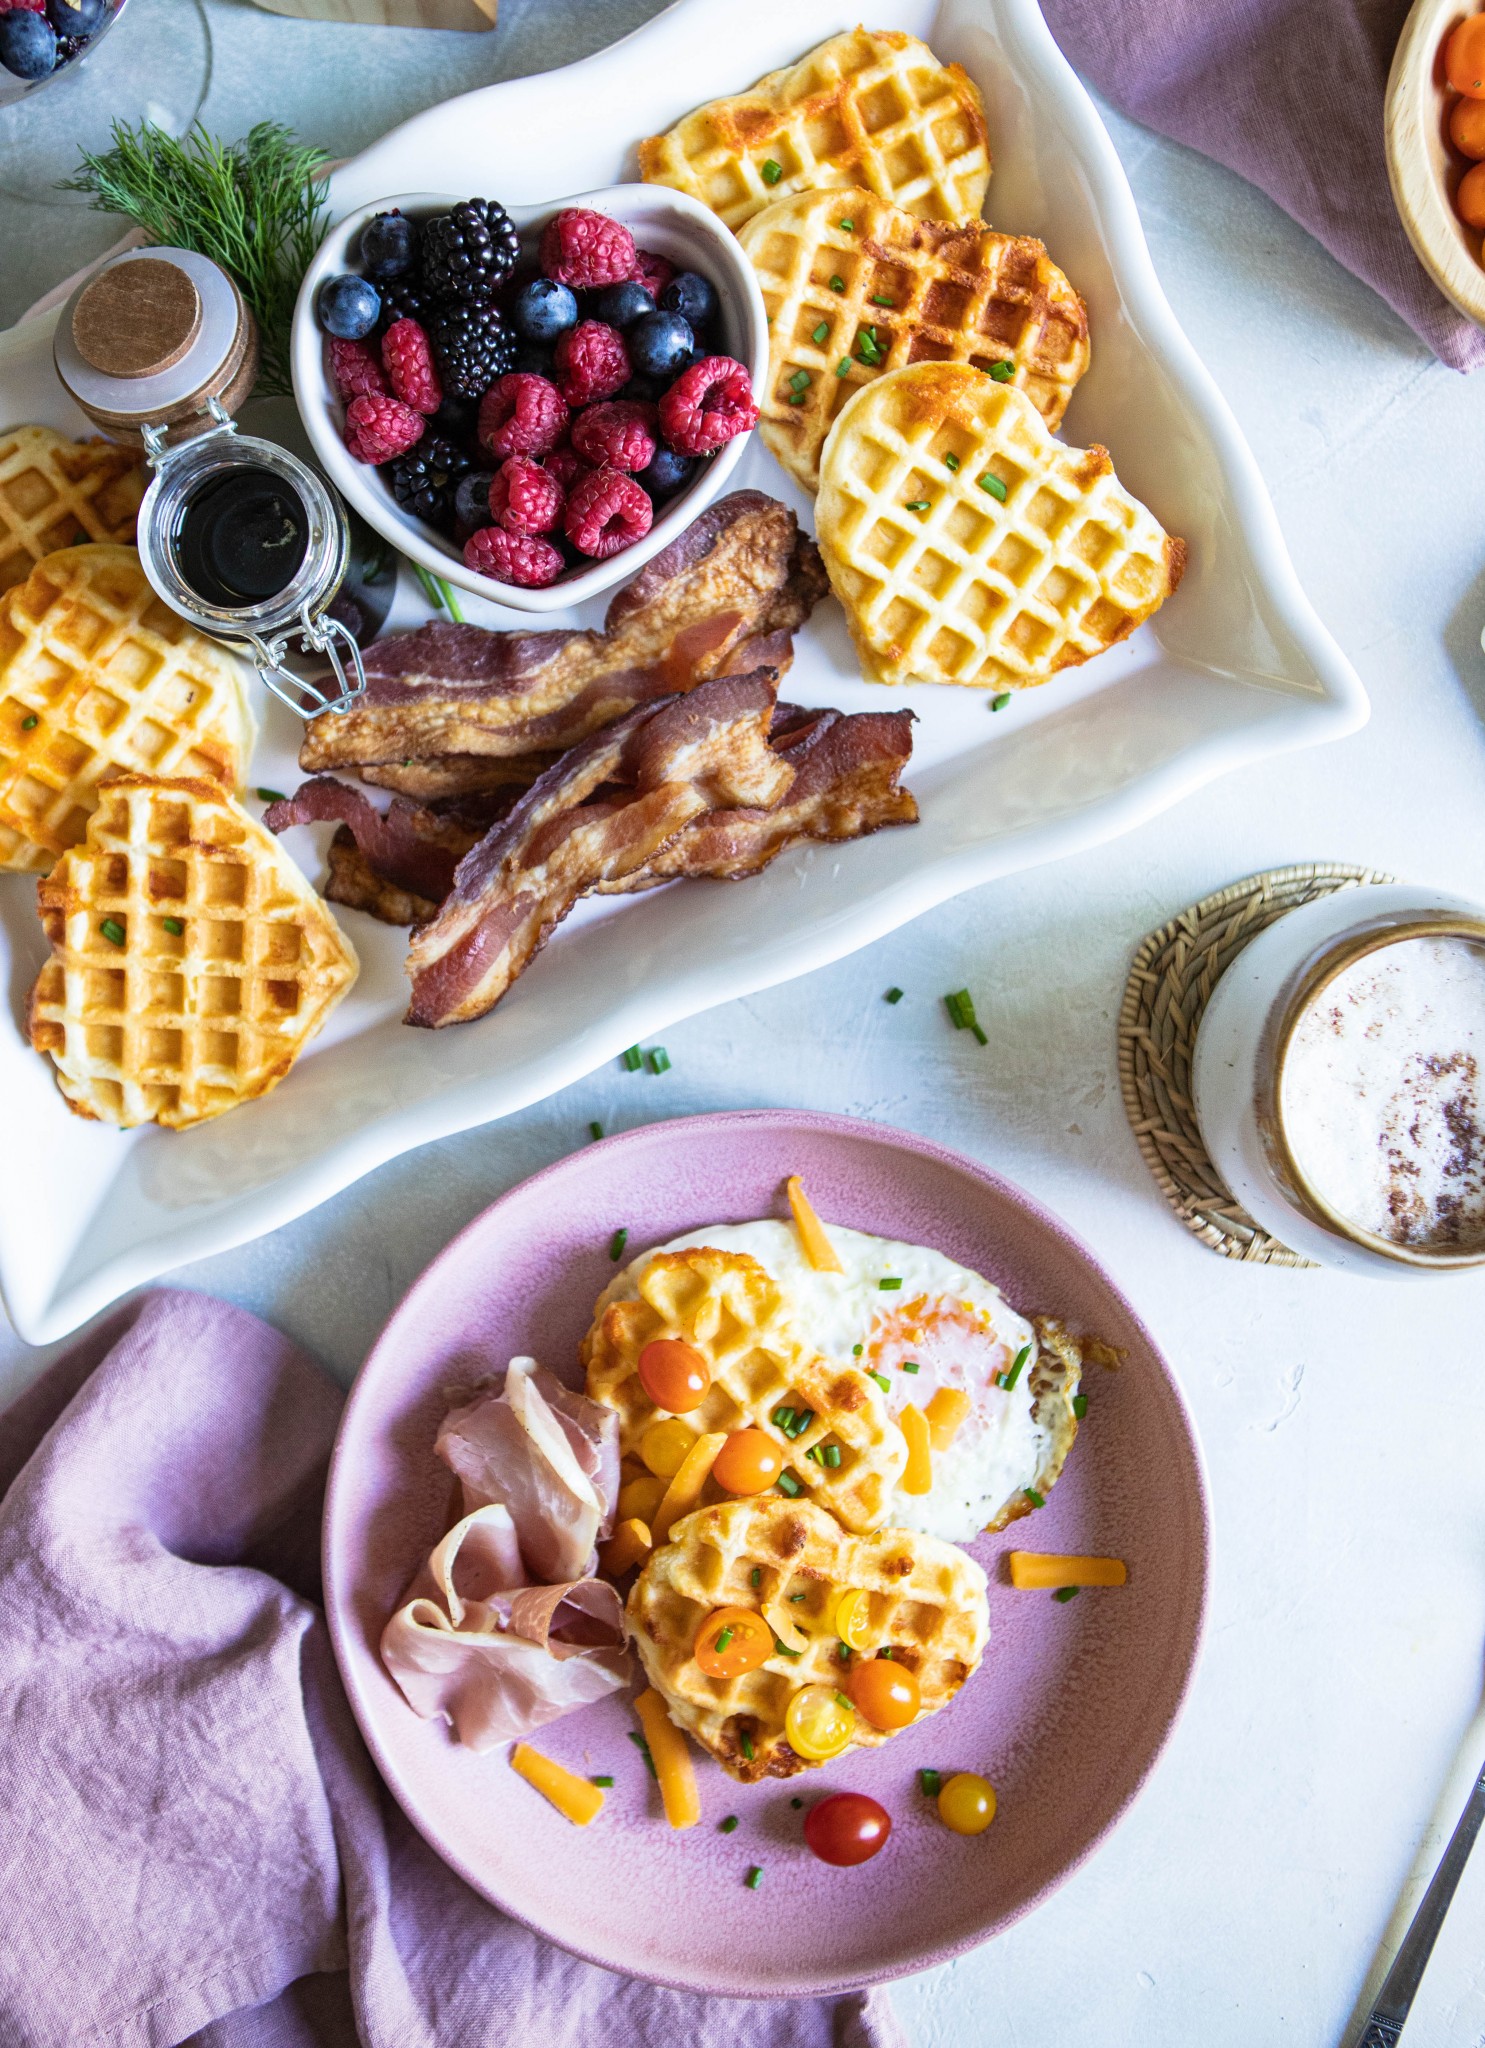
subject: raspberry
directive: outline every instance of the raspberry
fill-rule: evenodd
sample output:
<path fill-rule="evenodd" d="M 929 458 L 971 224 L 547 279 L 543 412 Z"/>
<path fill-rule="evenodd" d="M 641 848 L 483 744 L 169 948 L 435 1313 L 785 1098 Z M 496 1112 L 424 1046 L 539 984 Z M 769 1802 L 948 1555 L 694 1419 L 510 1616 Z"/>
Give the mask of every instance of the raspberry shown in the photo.
<path fill-rule="evenodd" d="M 530 457 L 517 455 L 508 459 L 496 475 L 489 492 L 489 506 L 495 522 L 513 533 L 530 535 L 551 532 L 557 525 L 562 511 L 565 493 L 557 478 Z"/>
<path fill-rule="evenodd" d="M 339 395 L 346 400 L 368 395 L 390 395 L 390 388 L 381 364 L 372 348 L 364 341 L 328 338 L 328 351 L 333 382 Z"/>
<path fill-rule="evenodd" d="M 579 551 L 596 559 L 606 559 L 632 545 L 649 531 L 653 518 L 653 507 L 647 494 L 632 478 L 611 467 L 604 467 L 579 480 L 568 498 L 564 522 L 567 537 Z"/>
<path fill-rule="evenodd" d="M 0 14 L 12 11 L 42 13 L 46 13 L 46 0 L 0 0 Z"/>
<path fill-rule="evenodd" d="M 353 399 L 347 407 L 345 440 L 349 452 L 357 460 L 374 465 L 387 463 L 414 446 L 425 432 L 425 422 L 419 414 L 395 398 L 368 393 Z"/>
<path fill-rule="evenodd" d="M 618 222 L 589 209 L 571 208 L 559 212 L 542 231 L 538 258 L 544 276 L 577 289 L 600 288 L 626 280 L 635 273 L 636 251 L 632 234 Z"/>
<path fill-rule="evenodd" d="M 629 356 L 623 337 L 617 330 L 600 322 L 585 320 L 563 335 L 556 348 L 554 362 L 561 390 L 570 405 L 575 407 L 613 397 L 629 380 L 632 373 Z"/>
<path fill-rule="evenodd" d="M 670 447 L 687 455 L 707 455 L 756 424 L 759 414 L 746 368 L 736 360 L 725 356 L 707 356 L 684 371 L 659 401 L 660 426 Z"/>
<path fill-rule="evenodd" d="M 658 408 L 651 402 L 617 401 L 594 405 L 579 415 L 573 424 L 572 445 L 577 454 L 595 467 L 607 464 L 619 470 L 633 473 L 648 467 L 658 449 Z"/>
<path fill-rule="evenodd" d="M 465 543 L 464 560 L 468 567 L 495 580 L 524 587 L 544 587 L 554 583 L 565 567 L 562 555 L 552 543 L 538 536 L 514 534 L 499 526 L 487 526 L 477 530 Z"/>
<path fill-rule="evenodd" d="M 443 389 L 426 332 L 414 319 L 404 318 L 388 329 L 381 342 L 383 363 L 396 397 L 424 416 L 436 413 L 443 402 Z"/>
<path fill-rule="evenodd" d="M 676 274 L 675 267 L 669 260 L 653 252 L 637 249 L 634 276 L 658 306 L 661 292 Z"/>
<path fill-rule="evenodd" d="M 520 454 L 541 456 L 557 445 L 568 425 L 568 407 L 559 390 L 546 378 L 528 373 L 511 372 L 498 379 L 485 394 L 480 405 L 477 437 L 481 445 L 500 457 Z"/>
<path fill-rule="evenodd" d="M 549 453 L 543 460 L 543 467 L 554 477 L 565 494 L 570 494 L 578 479 L 591 473 L 588 466 L 581 460 L 571 446 L 560 446 Z"/>

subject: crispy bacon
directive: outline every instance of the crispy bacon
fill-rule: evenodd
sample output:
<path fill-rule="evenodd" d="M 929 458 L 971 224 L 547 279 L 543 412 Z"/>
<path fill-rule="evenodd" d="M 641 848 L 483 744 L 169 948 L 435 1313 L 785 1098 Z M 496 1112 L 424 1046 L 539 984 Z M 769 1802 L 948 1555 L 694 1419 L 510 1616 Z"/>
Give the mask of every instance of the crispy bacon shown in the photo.
<path fill-rule="evenodd" d="M 471 625 L 438 623 L 378 641 L 366 654 L 368 692 L 352 710 L 321 715 L 307 727 L 299 761 L 306 770 L 366 764 L 408 768 L 426 760 L 445 764 L 466 757 L 520 758 L 567 748 L 636 707 L 688 689 L 710 676 L 788 666 L 795 632 L 827 588 L 818 552 L 787 508 L 761 493 L 742 490 L 716 502 L 611 602 L 603 631 L 493 632 Z"/>
<path fill-rule="evenodd" d="M 449 892 L 457 864 L 472 843 L 470 827 L 442 819 L 425 809 L 395 796 L 386 812 L 379 811 L 362 791 L 331 777 L 318 777 L 302 785 L 293 797 L 273 802 L 264 813 L 264 823 L 275 835 L 294 825 L 337 820 L 350 828 L 355 842 L 377 875 L 397 890 L 437 903 Z"/>
<path fill-rule="evenodd" d="M 777 678 L 765 668 L 747 676 L 718 676 L 658 707 L 642 706 L 572 749 L 460 863 L 452 892 L 433 921 L 416 931 L 405 963 L 413 986 L 407 1022 L 436 1027 L 482 1015 L 496 1003 L 580 896 L 649 864 L 677 832 L 710 809 L 773 806 L 790 786 L 794 770 L 767 744 Z"/>

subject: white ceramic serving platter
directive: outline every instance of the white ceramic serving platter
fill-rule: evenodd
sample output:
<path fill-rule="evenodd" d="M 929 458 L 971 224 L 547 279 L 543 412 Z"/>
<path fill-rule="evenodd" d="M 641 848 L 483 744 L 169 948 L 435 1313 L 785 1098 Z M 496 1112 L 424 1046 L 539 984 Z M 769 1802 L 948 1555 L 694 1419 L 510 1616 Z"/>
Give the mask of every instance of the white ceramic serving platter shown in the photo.
<path fill-rule="evenodd" d="M 33 1343 L 59 1337 L 135 1284 L 284 1224 L 395 1154 L 537 1101 L 678 1018 L 834 961 L 969 886 L 1091 846 L 1138 825 L 1226 771 L 1356 730 L 1368 712 L 1361 685 L 1299 591 L 1253 457 L 1163 299 L 1114 147 L 1031 0 L 883 0 L 871 24 L 907 28 L 968 69 L 985 96 L 995 166 L 986 211 L 998 226 L 1040 235 L 1090 304 L 1094 364 L 1071 402 L 1064 437 L 1107 444 L 1123 479 L 1191 549 L 1178 596 L 1128 644 L 992 716 L 982 694 L 919 686 L 890 696 L 859 681 L 840 614 L 828 601 L 800 638 L 785 689 L 790 700 L 854 710 L 906 702 L 920 715 L 910 779 L 924 813 L 918 827 L 782 857 L 764 876 L 740 885 L 681 884 L 635 900 L 582 906 L 496 1013 L 436 1034 L 402 1027 L 404 934 L 343 912 L 363 962 L 361 981 L 313 1050 L 277 1092 L 193 1133 L 119 1132 L 73 1118 L 20 1031 L 26 994 L 44 951 L 29 881 L 0 877 L 0 959 L 13 1027 L 0 1034 L 7 1170 L 0 1177 L 0 1289 L 16 1329 Z M 709 97 L 737 90 L 860 18 L 839 0 L 683 0 L 625 41 L 567 70 L 485 88 L 416 117 L 335 174 L 335 216 L 389 193 L 438 188 L 533 205 L 634 175 L 633 143 Z M 51 322 L 38 320 L 0 339 L 0 425 L 34 419 L 80 427 L 50 370 Z M 251 780 L 282 790 L 295 787 L 293 719 L 271 706 Z M 809 508 L 755 439 L 734 479 Z M 302 828 L 289 841 L 317 875 L 329 828 Z M 525 623 L 470 600 L 483 624 Z"/>

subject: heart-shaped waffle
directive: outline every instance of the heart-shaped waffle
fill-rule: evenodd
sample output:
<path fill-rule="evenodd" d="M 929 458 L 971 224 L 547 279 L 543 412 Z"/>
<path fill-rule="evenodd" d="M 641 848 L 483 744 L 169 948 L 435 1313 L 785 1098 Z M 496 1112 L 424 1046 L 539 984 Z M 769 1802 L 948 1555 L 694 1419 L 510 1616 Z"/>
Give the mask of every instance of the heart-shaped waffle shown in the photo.
<path fill-rule="evenodd" d="M 769 1497 L 700 1509 L 675 1525 L 669 1542 L 650 1555 L 626 1603 L 633 1638 L 650 1681 L 665 1698 L 671 1717 L 741 1782 L 792 1775 L 813 1765 L 788 1743 L 784 1723 L 792 1696 L 805 1685 L 843 1686 L 849 1679 L 853 1658 L 890 1649 L 893 1659 L 918 1680 L 922 1718 L 946 1706 L 981 1662 L 989 1632 L 985 1573 L 957 1545 L 897 1528 L 850 1536 L 813 1503 Z M 778 1653 L 750 1672 L 728 1679 L 706 1676 L 694 1659 L 696 1637 L 709 1616 L 721 1606 L 759 1610 L 782 1643 L 781 1626 L 797 1630 L 798 1655 Z M 841 1593 L 859 1589 L 867 1596 L 866 1651 L 848 1652 L 837 1638 L 833 1612 Z M 878 1746 L 890 1737 L 857 1715 L 850 1747 Z"/>
<path fill-rule="evenodd" d="M 791 1481 L 852 1530 L 878 1527 L 906 1462 L 906 1444 L 876 1385 L 860 1370 L 829 1365 L 798 1341 L 784 1296 L 771 1276 L 750 1256 L 704 1247 L 655 1254 L 636 1276 L 622 1275 L 600 1299 L 582 1350 L 589 1397 L 618 1411 L 626 1479 L 644 1472 L 639 1447 L 659 1411 L 638 1376 L 640 1353 L 655 1339 L 680 1338 L 700 1353 L 712 1379 L 702 1402 L 682 1418 L 699 1435 L 757 1427 L 778 1445 Z M 727 1498 L 711 1481 L 710 1498 Z M 784 1414 L 793 1418 L 787 1428 L 773 1419 Z"/>
<path fill-rule="evenodd" d="M 133 542 L 137 516 L 149 473 L 140 453 L 97 439 L 77 441 L 43 425 L 23 425 L 0 432 L 0 592 L 26 579 L 35 563 L 80 541 Z"/>

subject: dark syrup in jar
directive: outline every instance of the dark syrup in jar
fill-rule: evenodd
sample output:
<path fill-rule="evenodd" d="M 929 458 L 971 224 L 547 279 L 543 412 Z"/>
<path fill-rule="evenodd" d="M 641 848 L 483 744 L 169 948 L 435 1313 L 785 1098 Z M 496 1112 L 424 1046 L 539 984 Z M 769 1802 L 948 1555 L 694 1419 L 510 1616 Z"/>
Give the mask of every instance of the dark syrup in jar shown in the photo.
<path fill-rule="evenodd" d="M 309 535 L 306 509 L 294 488 L 265 469 L 256 466 L 234 469 L 211 478 L 189 497 L 178 518 L 172 542 L 181 576 L 204 601 L 218 608 L 245 609 L 277 596 L 293 581 L 305 556 Z"/>

